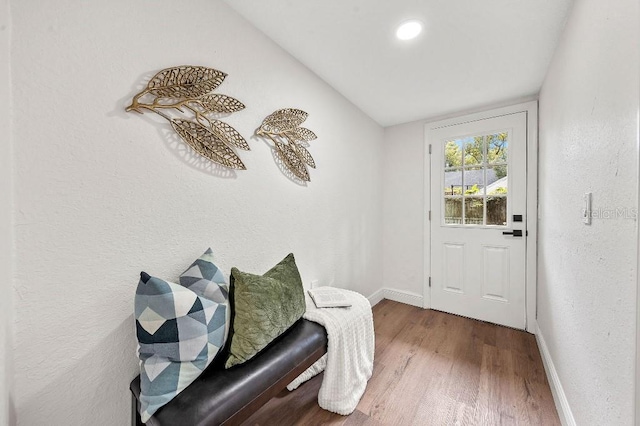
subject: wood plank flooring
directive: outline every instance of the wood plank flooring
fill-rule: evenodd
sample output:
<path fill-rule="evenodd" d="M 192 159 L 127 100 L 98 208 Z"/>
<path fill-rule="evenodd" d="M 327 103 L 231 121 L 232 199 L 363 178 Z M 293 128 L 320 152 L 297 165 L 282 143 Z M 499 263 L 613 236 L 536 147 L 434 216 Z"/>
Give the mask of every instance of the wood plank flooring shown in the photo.
<path fill-rule="evenodd" d="M 345 426 L 366 425 L 537 425 L 551 426 L 560 424 L 535 338 L 528 333 L 432 310 L 426 310 L 390 301 L 384 300 L 373 308 L 376 337 L 374 372 L 366 391 L 355 411 L 349 416 L 342 416 L 322 410 L 317 403 L 317 396 L 322 380 L 322 375 L 317 376 L 293 392 L 283 391 L 247 420 L 243 425 L 341 425 Z"/>

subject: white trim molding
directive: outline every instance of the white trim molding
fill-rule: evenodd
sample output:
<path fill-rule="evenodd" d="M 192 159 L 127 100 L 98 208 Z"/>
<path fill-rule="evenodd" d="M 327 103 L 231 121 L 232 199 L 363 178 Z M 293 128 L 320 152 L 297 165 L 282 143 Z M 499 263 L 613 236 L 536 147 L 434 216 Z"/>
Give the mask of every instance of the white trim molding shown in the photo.
<path fill-rule="evenodd" d="M 384 293 L 384 298 L 390 300 L 418 307 L 423 308 L 423 296 L 410 292 L 399 290 L 386 288 L 383 289 Z"/>
<path fill-rule="evenodd" d="M 387 288 L 381 288 L 368 297 L 368 299 L 373 307 L 382 300 L 386 299 L 413 306 L 423 308 L 423 297 L 420 295 L 415 293 L 402 290 Z"/>
<path fill-rule="evenodd" d="M 543 362 L 545 370 L 550 387 L 558 413 L 561 422 L 563 426 L 576 426 L 576 422 L 561 383 L 554 364 L 541 331 L 538 329 L 536 333 L 536 338 Z"/>
<path fill-rule="evenodd" d="M 640 226 L 636 220 L 636 232 L 637 248 L 636 255 L 637 259 L 636 268 L 636 296 L 637 300 L 636 305 L 636 374 L 635 391 L 636 395 L 635 402 L 635 420 L 633 424 L 637 425 L 640 424 Z M 637 170 L 640 170 L 640 107 L 636 116 L 636 146 L 638 158 Z M 638 185 L 638 197 L 636 200 L 636 207 L 640 208 L 640 185 Z"/>
<path fill-rule="evenodd" d="M 381 301 L 384 299 L 384 289 L 381 288 L 376 291 L 368 297 L 368 299 L 372 307 L 376 305 Z"/>
<path fill-rule="evenodd" d="M 424 255 L 423 264 L 423 308 L 427 309 L 431 309 L 431 293 L 430 289 L 431 271 L 431 181 L 431 146 L 428 139 L 428 124 L 423 125 L 424 154 L 423 181 L 424 182 L 423 193 L 424 205 L 423 212 L 423 251 Z"/>
<path fill-rule="evenodd" d="M 636 317 L 636 349 L 635 394 L 635 419 L 634 424 L 636 425 L 640 424 L 640 226 L 636 220 L 637 258 L 636 270 L 637 292 Z M 636 146 L 638 151 L 638 157 L 637 170 L 640 170 L 640 109 L 636 119 L 636 126 L 637 142 Z M 640 186 L 639 184 L 638 189 L 637 207 L 640 208 Z"/>
<path fill-rule="evenodd" d="M 527 111 L 527 219 L 526 226 L 528 236 L 526 243 L 526 329 L 529 333 L 536 333 L 537 329 L 537 261 L 538 257 L 537 248 L 538 205 L 538 100 L 521 105 Z"/>

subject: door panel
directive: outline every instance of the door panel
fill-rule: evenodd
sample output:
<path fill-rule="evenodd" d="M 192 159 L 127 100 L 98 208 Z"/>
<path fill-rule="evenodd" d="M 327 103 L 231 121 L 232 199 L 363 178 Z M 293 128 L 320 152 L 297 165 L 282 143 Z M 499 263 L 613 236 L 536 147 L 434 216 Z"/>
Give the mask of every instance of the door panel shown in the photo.
<path fill-rule="evenodd" d="M 462 272 L 464 269 L 464 244 L 443 243 L 444 255 L 444 265 L 445 271 L 443 287 L 446 291 L 450 291 L 456 293 L 464 293 L 463 286 L 464 278 Z"/>
<path fill-rule="evenodd" d="M 431 151 L 431 308 L 521 329 L 525 328 L 525 260 L 526 216 L 526 113 L 522 112 L 429 130 L 428 135 Z M 522 231 L 522 236 L 513 235 L 514 229 Z M 514 215 L 521 215 L 521 221 L 514 221 Z"/>
<path fill-rule="evenodd" d="M 483 246 L 483 277 L 482 298 L 504 302 L 508 302 L 509 296 L 509 247 L 487 246 Z"/>

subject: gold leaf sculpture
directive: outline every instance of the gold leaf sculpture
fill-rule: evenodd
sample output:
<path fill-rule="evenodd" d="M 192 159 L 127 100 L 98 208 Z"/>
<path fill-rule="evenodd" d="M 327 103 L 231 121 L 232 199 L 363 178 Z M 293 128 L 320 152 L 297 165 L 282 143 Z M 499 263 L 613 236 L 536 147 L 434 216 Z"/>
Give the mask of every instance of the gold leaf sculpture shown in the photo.
<path fill-rule="evenodd" d="M 198 66 L 179 66 L 162 70 L 152 77 L 144 90 L 135 95 L 130 106 L 125 110 L 142 113 L 146 110 L 154 112 L 168 120 L 181 139 L 200 155 L 214 162 L 233 169 L 246 169 L 245 165 L 231 147 L 250 151 L 248 143 L 233 126 L 212 117 L 216 114 L 228 114 L 242 110 L 246 107 L 242 102 L 229 96 L 211 92 L 220 86 L 228 74 L 215 69 Z M 189 118 L 184 118 L 184 114 L 190 114 Z"/>
<path fill-rule="evenodd" d="M 314 132 L 306 128 L 298 127 L 307 119 L 308 113 L 298 109 L 287 108 L 278 110 L 266 117 L 257 131 L 256 134 L 260 136 L 266 136 L 274 142 L 278 155 L 287 168 L 298 178 L 304 181 L 310 181 L 310 176 L 307 167 L 317 168 L 315 162 L 311 155 L 303 144 L 316 139 L 317 137 Z"/>

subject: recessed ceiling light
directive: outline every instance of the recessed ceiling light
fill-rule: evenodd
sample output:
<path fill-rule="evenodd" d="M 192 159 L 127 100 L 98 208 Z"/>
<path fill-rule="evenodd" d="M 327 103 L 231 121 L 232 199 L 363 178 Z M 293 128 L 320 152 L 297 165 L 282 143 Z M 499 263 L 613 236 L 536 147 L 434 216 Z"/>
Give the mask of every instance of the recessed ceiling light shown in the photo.
<path fill-rule="evenodd" d="M 416 37 L 421 33 L 423 26 L 422 22 L 415 20 L 410 20 L 402 23 L 397 29 L 396 34 L 397 38 L 401 40 L 410 40 Z"/>

